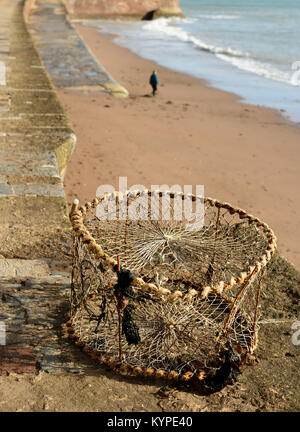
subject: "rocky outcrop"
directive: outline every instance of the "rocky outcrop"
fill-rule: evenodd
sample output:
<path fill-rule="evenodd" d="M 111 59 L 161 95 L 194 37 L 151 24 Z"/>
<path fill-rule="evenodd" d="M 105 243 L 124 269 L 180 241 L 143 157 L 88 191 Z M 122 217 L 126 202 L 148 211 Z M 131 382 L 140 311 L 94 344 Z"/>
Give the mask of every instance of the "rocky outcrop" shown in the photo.
<path fill-rule="evenodd" d="M 167 17 L 172 16 L 184 16 L 179 6 L 179 0 L 110 0 L 63 0 L 68 11 L 71 16 L 91 18 L 108 18 L 121 17 L 143 19 L 152 19 L 163 16 Z"/>

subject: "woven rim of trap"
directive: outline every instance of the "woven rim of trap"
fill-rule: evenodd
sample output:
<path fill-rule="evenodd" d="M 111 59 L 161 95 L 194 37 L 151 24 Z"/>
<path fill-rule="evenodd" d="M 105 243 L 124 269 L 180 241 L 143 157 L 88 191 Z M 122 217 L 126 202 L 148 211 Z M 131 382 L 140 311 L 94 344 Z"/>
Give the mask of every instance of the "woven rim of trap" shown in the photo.
<path fill-rule="evenodd" d="M 176 301 L 179 298 L 188 299 L 197 295 L 203 299 L 212 293 L 220 294 L 224 291 L 226 291 L 237 285 L 243 284 L 247 278 L 251 279 L 256 274 L 260 272 L 267 264 L 270 260 L 276 249 L 276 237 L 272 229 L 258 218 L 241 209 L 211 198 L 205 197 L 203 203 L 208 203 L 211 207 L 222 208 L 227 210 L 231 215 L 236 214 L 242 219 L 248 219 L 249 223 L 253 224 L 260 229 L 268 240 L 268 245 L 263 254 L 257 260 L 254 264 L 243 271 L 236 277 L 232 276 L 229 284 L 223 281 L 203 287 L 201 292 L 192 289 L 185 295 L 179 291 L 172 292 L 168 289 L 160 287 L 152 283 L 145 282 L 142 278 L 136 277 L 131 285 L 135 286 L 139 286 L 142 291 L 149 291 L 155 295 L 160 296 L 170 296 L 170 300 Z M 90 252 L 93 253 L 96 259 L 100 259 L 107 265 L 113 269 L 118 264 L 116 260 L 109 256 L 96 241 L 84 225 L 84 218 L 88 211 L 96 207 L 101 202 L 110 198 L 119 197 L 119 192 L 114 192 L 93 200 L 73 211 L 71 215 L 71 221 L 74 233 L 87 247 Z M 161 197 L 164 195 L 168 195 L 172 198 L 179 196 L 184 200 L 186 197 L 195 201 L 198 197 L 193 194 L 184 195 L 184 193 L 164 191 L 151 191 L 147 190 L 141 191 L 128 191 L 124 193 L 131 198 L 137 197 L 145 194 L 149 196 L 155 193 Z"/>
<path fill-rule="evenodd" d="M 189 303 L 197 299 L 204 299 L 211 295 L 217 295 L 233 305 L 234 303 L 222 296 L 222 292 L 228 290 L 237 285 L 247 286 L 255 275 L 261 272 L 270 260 L 276 249 L 276 238 L 272 229 L 258 218 L 249 214 L 243 210 L 211 198 L 206 197 L 203 202 L 219 209 L 225 209 L 232 215 L 237 214 L 240 219 L 248 219 L 249 224 L 254 224 L 265 236 L 268 241 L 268 246 L 254 264 L 243 271 L 236 277 L 232 277 L 229 284 L 222 281 L 206 286 L 200 292 L 193 288 L 189 290 L 187 294 L 184 294 L 180 291 L 171 292 L 170 290 L 159 287 L 155 284 L 146 282 L 141 277 L 135 277 L 132 286 L 135 286 L 145 292 L 149 292 L 155 297 L 163 297 L 165 302 L 174 302 L 178 300 Z M 80 335 L 76 333 L 72 313 L 71 313 L 65 327 L 64 334 L 70 338 L 79 348 L 93 359 L 122 375 L 133 376 L 151 377 L 157 379 L 165 379 L 169 381 L 178 381 L 187 382 L 192 380 L 199 383 L 207 378 L 207 370 L 203 369 L 197 370 L 197 373 L 190 371 L 181 374 L 173 370 L 167 372 L 166 370 L 140 366 L 132 366 L 117 359 L 109 355 L 106 355 L 95 350 L 81 339 Z M 95 199 L 78 208 L 77 205 L 73 206 L 70 217 L 74 233 L 93 255 L 97 259 L 101 260 L 115 272 L 118 262 L 103 251 L 102 247 L 99 245 L 84 225 L 84 219 L 86 214 L 92 209 L 96 208 L 99 203 L 110 198 L 118 198 L 120 193 L 116 192 Z M 145 191 L 128 191 L 124 194 L 132 198 L 146 194 L 150 197 L 154 192 L 161 197 L 166 194 L 173 198 L 179 195 L 184 201 L 185 197 L 195 201 L 198 197 L 193 194 L 184 195 L 183 193 L 177 193 L 166 191 Z M 94 292 L 87 296 L 87 300 L 92 299 L 97 295 Z M 257 338 L 255 338 L 255 345 L 250 352 L 253 352 L 257 343 Z"/>

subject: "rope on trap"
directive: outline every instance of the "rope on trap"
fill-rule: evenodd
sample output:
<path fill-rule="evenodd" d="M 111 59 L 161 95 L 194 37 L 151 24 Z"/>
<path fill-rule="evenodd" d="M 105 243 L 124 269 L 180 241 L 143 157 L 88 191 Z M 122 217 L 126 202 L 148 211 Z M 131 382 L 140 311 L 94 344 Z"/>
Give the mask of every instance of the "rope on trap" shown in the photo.
<path fill-rule="evenodd" d="M 71 218 L 74 234 L 74 256 L 72 280 L 71 315 L 67 325 L 67 332 L 72 340 L 93 358 L 122 374 L 184 381 L 203 382 L 216 388 L 235 378 L 247 355 L 253 352 L 257 344 L 257 326 L 259 299 L 263 270 L 276 249 L 276 237 L 268 225 L 243 210 L 210 198 L 204 198 L 206 221 L 199 233 L 186 233 L 183 222 L 174 221 L 136 222 L 125 221 L 109 222 L 99 221 L 93 212 L 100 202 L 115 198 L 117 203 L 123 199 L 117 194 L 107 194 L 73 211 Z M 179 198 L 196 202 L 197 196 L 158 191 L 157 195 L 160 199 L 166 195 L 171 199 Z M 150 201 L 154 193 L 150 191 L 137 191 L 126 195 L 127 200 L 146 195 Z"/>

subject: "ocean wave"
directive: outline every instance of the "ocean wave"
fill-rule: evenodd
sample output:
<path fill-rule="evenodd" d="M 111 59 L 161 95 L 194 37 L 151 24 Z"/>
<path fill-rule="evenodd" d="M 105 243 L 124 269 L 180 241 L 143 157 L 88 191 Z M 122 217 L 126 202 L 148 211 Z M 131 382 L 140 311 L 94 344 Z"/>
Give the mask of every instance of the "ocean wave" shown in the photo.
<path fill-rule="evenodd" d="M 236 58 L 227 56 L 220 54 L 216 56 L 222 60 L 230 63 L 239 69 L 249 72 L 255 73 L 257 75 L 263 76 L 266 78 L 285 83 L 291 84 L 291 72 L 281 70 L 277 68 L 273 65 L 268 63 L 264 63 L 250 58 Z"/>
<path fill-rule="evenodd" d="M 178 19 L 171 21 L 164 18 L 145 24 L 144 29 L 156 34 L 156 37 L 165 37 L 176 38 L 184 42 L 192 43 L 195 48 L 208 53 L 214 54 L 217 58 L 230 63 L 239 69 L 253 73 L 274 80 L 286 83 L 291 84 L 291 72 L 281 70 L 271 63 L 266 63 L 254 58 L 250 53 L 239 51 L 230 47 L 221 47 L 209 44 L 191 34 L 182 28 Z"/>
<path fill-rule="evenodd" d="M 179 17 L 174 17 L 179 21 L 177 22 L 182 22 L 186 24 L 193 24 L 199 21 L 197 18 L 193 17 L 185 17 L 183 18 Z"/>
<path fill-rule="evenodd" d="M 240 16 L 238 15 L 226 15 L 220 14 L 216 15 L 204 14 L 197 14 L 196 16 L 199 18 L 204 19 L 221 20 L 227 20 L 240 19 Z"/>
<path fill-rule="evenodd" d="M 186 31 L 178 25 L 179 21 L 175 20 L 171 21 L 165 18 L 161 18 L 154 21 L 152 21 L 144 25 L 144 29 L 152 32 L 156 32 L 162 34 L 166 36 L 173 37 L 177 38 L 184 42 L 189 42 L 195 45 L 195 47 L 206 52 L 216 54 L 220 54 L 227 55 L 235 57 L 249 57 L 249 53 L 243 53 L 230 47 L 219 47 L 205 42 Z"/>

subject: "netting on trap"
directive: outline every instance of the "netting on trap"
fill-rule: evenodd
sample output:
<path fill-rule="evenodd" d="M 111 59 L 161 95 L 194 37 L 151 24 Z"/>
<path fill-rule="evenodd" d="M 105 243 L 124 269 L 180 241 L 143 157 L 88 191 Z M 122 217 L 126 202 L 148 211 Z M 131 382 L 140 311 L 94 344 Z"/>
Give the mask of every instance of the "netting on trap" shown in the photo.
<path fill-rule="evenodd" d="M 263 222 L 242 210 L 212 199 L 169 192 L 136 191 L 123 194 L 115 193 L 98 198 L 74 211 L 71 217 L 74 233 L 74 244 L 71 299 L 71 315 L 67 324 L 69 336 L 86 352 L 96 359 L 123 374 L 187 381 L 202 382 L 215 387 L 223 385 L 234 378 L 249 353 L 253 353 L 257 343 L 259 300 L 263 272 L 276 247 L 276 239 L 272 230 Z M 200 202 L 204 207 L 203 217 L 193 223 L 179 211 L 185 205 L 194 216 Z"/>

